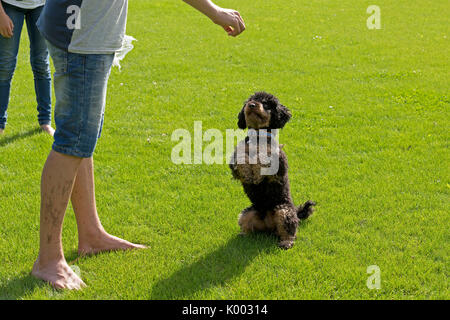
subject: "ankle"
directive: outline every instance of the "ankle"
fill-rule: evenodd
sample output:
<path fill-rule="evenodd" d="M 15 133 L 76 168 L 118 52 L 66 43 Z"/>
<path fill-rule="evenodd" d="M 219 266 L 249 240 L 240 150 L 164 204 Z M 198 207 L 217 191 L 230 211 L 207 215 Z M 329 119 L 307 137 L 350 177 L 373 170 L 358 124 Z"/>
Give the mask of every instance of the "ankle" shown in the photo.
<path fill-rule="evenodd" d="M 79 243 L 88 243 L 97 241 L 103 239 L 104 237 L 110 235 L 101 227 L 90 227 L 92 228 L 82 230 L 81 232 L 79 229 L 78 236 Z"/>
<path fill-rule="evenodd" d="M 41 252 L 35 262 L 35 267 L 37 267 L 37 269 L 41 269 L 46 267 L 47 266 L 52 265 L 67 264 L 67 263 L 63 254 L 56 254 L 52 255 L 46 254 L 41 254 Z"/>

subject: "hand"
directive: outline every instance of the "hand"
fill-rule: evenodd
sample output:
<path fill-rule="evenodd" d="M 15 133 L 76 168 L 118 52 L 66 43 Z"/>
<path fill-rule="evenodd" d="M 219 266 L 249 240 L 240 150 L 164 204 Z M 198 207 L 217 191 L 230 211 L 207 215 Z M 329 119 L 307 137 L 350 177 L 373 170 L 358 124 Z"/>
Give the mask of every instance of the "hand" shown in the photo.
<path fill-rule="evenodd" d="M 14 26 L 13 22 L 12 21 L 9 16 L 5 13 L 0 13 L 0 35 L 1 35 L 6 38 L 10 38 L 13 36 Z"/>
<path fill-rule="evenodd" d="M 241 33 L 245 30 L 245 24 L 243 20 L 238 11 L 233 10 L 229 9 L 218 8 L 217 12 L 212 19 L 213 22 L 223 27 L 223 29 L 227 32 L 229 36 L 235 37 Z"/>

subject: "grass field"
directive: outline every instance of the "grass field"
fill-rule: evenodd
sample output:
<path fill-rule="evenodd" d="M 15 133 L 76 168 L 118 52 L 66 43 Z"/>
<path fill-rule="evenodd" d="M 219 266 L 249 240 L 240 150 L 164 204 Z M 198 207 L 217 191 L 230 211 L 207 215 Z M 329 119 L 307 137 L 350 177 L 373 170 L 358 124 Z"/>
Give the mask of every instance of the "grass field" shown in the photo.
<path fill-rule="evenodd" d="M 107 231 L 128 240 L 149 245 L 150 250 L 108 253 L 77 260 L 76 222 L 71 207 L 65 217 L 63 237 L 66 260 L 79 268 L 88 288 L 78 292 L 58 292 L 28 275 L 38 252 L 40 189 L 40 175 L 52 142 L 50 137 L 38 131 L 32 79 L 27 53 L 28 39 L 24 32 L 9 108 L 9 121 L 4 136 L 0 137 L 0 299 L 449 299 L 449 125 L 449 1 L 389 1 L 319 0 L 315 1 L 223 0 L 217 4 L 240 10 L 248 28 L 239 38 L 230 38 L 218 27 L 180 1 L 132 0 L 130 4 L 127 33 L 138 39 L 133 50 L 122 63 L 122 72 L 114 69 L 110 78 L 104 129 L 95 153 L 97 202 L 101 220 Z M 180 128 L 193 132 L 194 121 L 202 121 L 203 129 L 216 128 L 222 131 L 236 128 L 237 114 L 246 98 L 256 90 L 266 90 L 278 96 L 293 112 L 293 119 L 279 135 L 289 159 L 292 193 L 297 204 L 311 198 L 318 203 L 316 214 L 299 227 L 297 243 L 292 250 L 278 250 L 274 236 L 257 235 L 246 238 L 238 237 L 237 215 L 249 203 L 239 183 L 233 180 L 226 165 L 176 165 L 171 162 L 172 132 Z M 368 5 L 381 7 L 381 30 L 369 30 L 366 25 Z M 369 290 L 366 284 L 369 265 L 378 265 L 381 272 L 381 290 Z"/>

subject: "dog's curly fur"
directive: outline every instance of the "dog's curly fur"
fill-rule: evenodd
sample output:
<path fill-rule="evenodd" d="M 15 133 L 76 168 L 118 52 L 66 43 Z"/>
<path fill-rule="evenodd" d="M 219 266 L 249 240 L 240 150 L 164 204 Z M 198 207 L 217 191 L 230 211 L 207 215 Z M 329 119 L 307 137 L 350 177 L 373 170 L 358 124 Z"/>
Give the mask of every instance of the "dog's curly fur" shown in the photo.
<path fill-rule="evenodd" d="M 288 249 L 293 246 L 296 235 L 299 220 L 308 218 L 312 213 L 315 205 L 314 201 L 308 201 L 298 207 L 294 205 L 291 195 L 288 174 L 288 164 L 286 155 L 282 149 L 282 145 L 276 144 L 272 135 L 273 129 L 282 129 L 292 116 L 288 108 L 282 105 L 276 97 L 266 92 L 257 92 L 246 101 L 238 116 L 238 128 L 245 129 L 263 130 L 270 133 L 266 135 L 268 153 L 277 152 L 279 163 L 278 172 L 273 175 L 261 175 L 261 168 L 265 166 L 259 161 L 250 163 L 249 158 L 249 145 L 253 140 L 247 136 L 235 150 L 230 162 L 230 168 L 234 178 L 240 180 L 246 193 L 252 204 L 241 212 L 239 216 L 239 223 L 242 235 L 255 231 L 264 231 L 273 232 L 280 237 L 279 247 Z M 245 149 L 244 161 L 238 161 L 238 150 L 239 146 Z M 269 150 L 274 144 L 278 150 Z M 261 137 L 257 136 L 257 144 Z"/>

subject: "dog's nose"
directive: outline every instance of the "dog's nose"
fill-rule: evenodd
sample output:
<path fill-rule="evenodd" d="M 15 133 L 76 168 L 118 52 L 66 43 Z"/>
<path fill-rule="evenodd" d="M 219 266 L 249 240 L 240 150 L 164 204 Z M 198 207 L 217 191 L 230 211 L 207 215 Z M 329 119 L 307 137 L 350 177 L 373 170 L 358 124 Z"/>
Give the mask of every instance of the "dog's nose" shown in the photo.
<path fill-rule="evenodd" d="M 256 104 L 252 103 L 250 103 L 248 104 L 249 108 L 255 108 L 256 106 Z"/>

